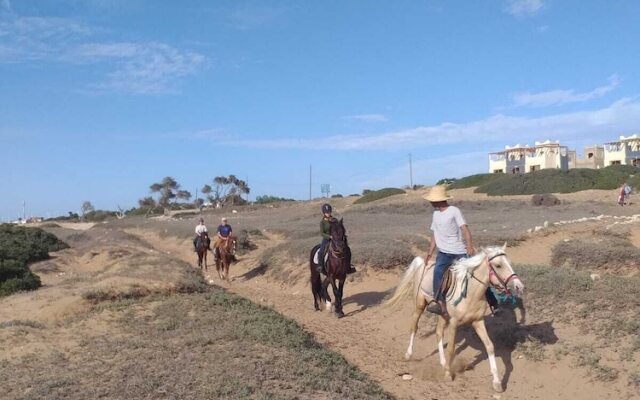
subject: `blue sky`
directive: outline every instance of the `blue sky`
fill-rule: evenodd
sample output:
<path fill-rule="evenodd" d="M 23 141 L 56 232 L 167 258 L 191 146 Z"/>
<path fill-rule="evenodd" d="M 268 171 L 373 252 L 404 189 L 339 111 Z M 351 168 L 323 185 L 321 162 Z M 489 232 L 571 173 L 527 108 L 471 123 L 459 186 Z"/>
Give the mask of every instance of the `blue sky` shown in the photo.
<path fill-rule="evenodd" d="M 501 150 L 505 145 L 551 139 L 578 149 L 640 131 L 640 23 L 640 1 L 512 0 L 444 1 L 301 1 L 0 0 L 0 220 L 18 217 L 23 199 L 27 201 L 27 214 L 50 216 L 79 210 L 82 201 L 89 200 L 98 208 L 132 207 L 147 194 L 149 185 L 170 174 L 192 193 L 217 175 L 234 174 L 249 181 L 253 197 L 266 194 L 307 199 L 309 166 L 313 165 L 313 195 L 320 196 L 320 183 L 330 183 L 333 193 L 349 194 L 382 187 L 408 185 L 408 154 L 412 153 L 414 183 L 430 184 L 441 178 L 486 172 L 487 152 Z"/>

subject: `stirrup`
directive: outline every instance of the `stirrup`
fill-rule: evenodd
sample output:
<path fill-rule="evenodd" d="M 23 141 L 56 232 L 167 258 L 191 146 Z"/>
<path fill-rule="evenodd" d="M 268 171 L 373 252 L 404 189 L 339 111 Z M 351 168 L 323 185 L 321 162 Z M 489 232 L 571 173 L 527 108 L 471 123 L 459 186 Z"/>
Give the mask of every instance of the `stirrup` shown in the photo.
<path fill-rule="evenodd" d="M 428 304 L 428 305 L 426 309 L 428 311 L 435 314 L 440 315 L 446 318 L 449 317 L 449 316 L 447 312 L 439 303 L 439 302 L 435 300 Z"/>

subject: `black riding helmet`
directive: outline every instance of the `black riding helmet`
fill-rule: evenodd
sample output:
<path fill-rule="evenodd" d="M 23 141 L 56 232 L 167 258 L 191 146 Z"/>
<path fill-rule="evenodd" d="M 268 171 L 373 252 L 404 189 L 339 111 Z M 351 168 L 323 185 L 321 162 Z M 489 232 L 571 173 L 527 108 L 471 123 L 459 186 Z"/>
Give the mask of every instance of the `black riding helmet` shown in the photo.
<path fill-rule="evenodd" d="M 322 213 L 330 213 L 332 212 L 332 208 L 330 204 L 326 203 L 322 205 Z"/>

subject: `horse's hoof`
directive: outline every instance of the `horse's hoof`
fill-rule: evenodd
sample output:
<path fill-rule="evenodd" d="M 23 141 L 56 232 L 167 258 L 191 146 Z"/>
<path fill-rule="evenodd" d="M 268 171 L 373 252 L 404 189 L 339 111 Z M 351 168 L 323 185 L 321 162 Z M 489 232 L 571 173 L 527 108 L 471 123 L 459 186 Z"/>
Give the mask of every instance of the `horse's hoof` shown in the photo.
<path fill-rule="evenodd" d="M 406 352 L 404 356 L 404 358 L 407 362 L 408 361 L 411 359 L 412 355 L 412 353 Z"/>
<path fill-rule="evenodd" d="M 453 375 L 448 372 L 445 372 L 444 379 L 448 381 L 453 381 L 454 379 Z"/>
<path fill-rule="evenodd" d="M 343 318 L 345 316 L 344 312 L 340 311 L 336 312 L 337 319 L 338 318 Z"/>
<path fill-rule="evenodd" d="M 503 388 L 501 383 L 499 382 L 493 382 L 492 386 L 494 391 L 500 393 L 502 393 L 504 389 Z"/>

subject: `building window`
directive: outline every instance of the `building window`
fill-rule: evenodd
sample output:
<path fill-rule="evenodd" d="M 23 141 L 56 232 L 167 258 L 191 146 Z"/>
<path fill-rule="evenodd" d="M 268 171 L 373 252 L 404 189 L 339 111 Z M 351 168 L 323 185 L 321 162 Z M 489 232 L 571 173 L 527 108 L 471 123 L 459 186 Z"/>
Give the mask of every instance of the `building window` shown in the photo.
<path fill-rule="evenodd" d="M 534 165 L 530 166 L 530 172 L 532 172 L 540 170 L 540 165 Z"/>
<path fill-rule="evenodd" d="M 593 158 L 594 154 L 592 153 L 588 153 L 588 157 L 589 159 Z"/>
<path fill-rule="evenodd" d="M 503 170 L 501 169 L 497 169 L 493 170 L 493 173 L 503 173 Z"/>
<path fill-rule="evenodd" d="M 621 161 L 619 160 L 613 160 L 615 161 L 611 161 L 610 165 L 621 165 Z"/>

